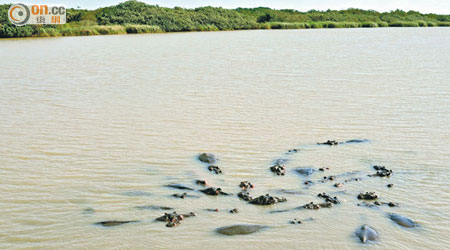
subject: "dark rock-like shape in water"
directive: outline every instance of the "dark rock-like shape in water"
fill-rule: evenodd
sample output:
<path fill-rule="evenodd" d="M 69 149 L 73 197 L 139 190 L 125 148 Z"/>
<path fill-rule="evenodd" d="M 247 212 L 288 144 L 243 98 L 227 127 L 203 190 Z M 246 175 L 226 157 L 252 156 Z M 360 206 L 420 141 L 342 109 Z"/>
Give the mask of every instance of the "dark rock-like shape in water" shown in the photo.
<path fill-rule="evenodd" d="M 362 226 L 356 230 L 355 235 L 360 239 L 362 243 L 366 243 L 368 241 L 377 241 L 379 238 L 377 231 L 371 227 L 367 225 L 364 225 Z"/>
<path fill-rule="evenodd" d="M 223 172 L 218 166 L 210 165 L 209 167 L 208 165 L 208 169 L 210 172 L 214 172 L 216 174 L 222 174 Z"/>
<path fill-rule="evenodd" d="M 221 188 L 209 187 L 211 188 L 208 188 L 201 190 L 200 191 L 208 195 L 214 195 L 212 196 L 221 195 L 231 195 L 228 193 L 223 192 Z"/>
<path fill-rule="evenodd" d="M 330 145 L 328 146 L 338 145 L 339 143 L 339 142 L 332 140 L 327 140 L 326 142 L 320 143 L 316 143 L 319 145 Z"/>
<path fill-rule="evenodd" d="M 358 199 L 363 200 L 374 200 L 379 198 L 379 196 L 373 192 L 367 192 L 365 193 L 360 193 L 357 197 Z"/>
<path fill-rule="evenodd" d="M 199 161 L 206 163 L 208 163 L 212 164 L 216 162 L 217 160 L 215 156 L 213 154 L 209 153 L 203 153 L 201 154 L 197 156 L 199 157 L 197 157 Z"/>
<path fill-rule="evenodd" d="M 249 201 L 251 204 L 260 205 L 272 205 L 280 202 L 284 202 L 288 201 L 284 197 L 280 198 L 272 196 L 271 196 L 268 194 L 264 195 L 262 195 Z"/>
<path fill-rule="evenodd" d="M 279 176 L 281 175 L 285 175 L 286 169 L 284 165 L 281 165 L 277 164 L 270 167 L 270 170 L 274 173 Z"/>
<path fill-rule="evenodd" d="M 188 214 L 178 214 L 175 212 L 171 213 L 166 213 L 162 216 L 155 219 L 155 220 L 163 222 L 167 222 L 166 226 L 169 227 L 174 227 L 179 225 L 184 218 L 193 217 L 191 216 L 196 216 L 196 214 L 192 212 Z"/>
<path fill-rule="evenodd" d="M 417 227 L 419 225 L 410 219 L 401 215 L 392 213 L 387 215 L 389 216 L 389 218 L 396 223 L 401 226 L 409 228 Z"/>
<path fill-rule="evenodd" d="M 299 174 L 305 176 L 309 176 L 313 174 L 316 170 L 314 168 L 306 167 L 298 167 L 300 168 L 296 168 L 294 171 Z"/>
<path fill-rule="evenodd" d="M 216 229 L 217 232 L 221 234 L 229 236 L 238 235 L 246 235 L 254 233 L 259 231 L 262 229 L 266 228 L 268 226 L 256 225 L 240 224 L 242 225 L 237 225 L 227 226 Z"/>
<path fill-rule="evenodd" d="M 169 184 L 165 186 L 167 187 L 181 190 L 194 190 L 193 188 L 180 184 Z"/>
<path fill-rule="evenodd" d="M 141 222 L 137 220 L 125 221 L 114 220 L 110 220 L 108 221 L 103 221 L 95 223 L 96 225 L 100 225 L 104 227 L 110 227 L 117 226 L 130 223 L 134 223 Z"/>

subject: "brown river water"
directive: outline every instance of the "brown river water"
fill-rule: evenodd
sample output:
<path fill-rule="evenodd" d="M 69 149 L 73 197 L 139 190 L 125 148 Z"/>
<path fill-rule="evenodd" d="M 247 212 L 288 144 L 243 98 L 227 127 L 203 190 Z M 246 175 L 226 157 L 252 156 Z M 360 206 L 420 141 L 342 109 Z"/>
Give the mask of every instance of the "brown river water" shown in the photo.
<path fill-rule="evenodd" d="M 0 249 L 370 249 L 446 249 L 450 243 L 449 146 L 450 138 L 450 28 L 382 28 L 365 29 L 253 31 L 186 33 L 0 40 Z M 199 189 L 195 179 L 206 179 L 213 185 L 235 195 L 214 197 L 195 191 L 187 191 L 198 198 L 177 199 L 170 196 L 184 191 L 167 188 L 166 184 L 179 183 Z M 286 198 L 288 202 L 267 206 L 256 206 L 238 199 L 239 183 L 245 179 L 256 185 L 250 192 L 254 197 L 265 193 Z M 179 227 L 170 228 L 154 220 L 166 211 L 135 208 L 147 205 L 169 206 L 179 213 L 195 212 L 198 216 L 185 219 Z M 321 202 L 319 192 L 326 192 L 341 199 L 341 204 L 317 210 L 295 210 L 283 213 L 269 213 L 274 210 L 293 208 L 311 202 Z M 268 225 L 264 230 L 250 235 L 226 236 L 216 233 L 215 228 L 235 224 Z M 368 191 L 376 192 L 382 201 L 399 203 L 399 207 L 382 206 L 375 208 L 358 206 L 357 194 Z M 212 152 L 218 157 L 222 175 L 211 174 L 195 157 L 200 152 Z M 353 233 L 365 223 L 379 231 L 379 242 L 362 245 Z M 387 217 L 387 213 L 398 213 L 420 224 L 417 228 L 402 228 Z M 287 157 L 286 176 L 276 176 L 268 170 L 273 160 Z M 315 173 L 307 179 L 292 171 L 298 166 L 329 167 L 328 171 Z M 368 177 L 374 165 L 383 165 L 395 172 L 390 178 Z M 315 144 L 329 139 L 343 141 L 354 139 L 370 139 L 366 143 L 323 146 Z M 106 220 L 138 220 L 142 222 L 112 227 L 102 227 L 93 223 Z M 363 177 L 362 181 L 349 182 L 337 189 L 333 184 L 353 177 Z M 310 217 L 314 219 L 298 225 L 288 224 L 295 218 L 303 220 Z M 337 175 L 336 181 L 318 182 L 325 175 Z M 286 154 L 288 149 L 300 149 L 296 154 Z M 310 179 L 315 183 L 308 187 L 302 183 Z M 236 215 L 227 212 L 233 208 L 241 210 Z M 207 208 L 218 208 L 220 212 L 208 212 Z M 296 192 L 286 194 L 282 189 Z"/>

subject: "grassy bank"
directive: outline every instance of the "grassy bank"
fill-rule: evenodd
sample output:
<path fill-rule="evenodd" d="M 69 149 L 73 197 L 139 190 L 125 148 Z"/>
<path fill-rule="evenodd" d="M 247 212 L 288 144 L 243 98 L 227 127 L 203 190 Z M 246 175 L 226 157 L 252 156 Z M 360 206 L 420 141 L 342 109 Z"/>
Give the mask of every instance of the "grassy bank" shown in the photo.
<path fill-rule="evenodd" d="M 231 30 L 260 29 L 306 29 L 329 28 L 366 28 L 389 27 L 423 27 L 450 26 L 450 15 L 423 14 L 415 11 L 406 12 L 399 10 L 382 13 L 368 10 L 352 9 L 337 11 L 332 10 L 324 11 L 313 10 L 306 12 L 302 12 L 294 10 L 275 10 L 261 7 L 257 8 L 249 8 L 227 9 L 211 7 L 203 7 L 194 9 L 174 8 L 166 8 L 135 1 L 128 1 L 117 5 L 91 10 L 67 9 L 67 25 L 30 25 L 19 27 L 10 24 L 7 18 L 7 14 L 10 4 L 0 5 L 0 37 L 6 38 L 19 37 L 79 36 L 93 35 L 170 32 L 187 31 L 208 31 Z"/>

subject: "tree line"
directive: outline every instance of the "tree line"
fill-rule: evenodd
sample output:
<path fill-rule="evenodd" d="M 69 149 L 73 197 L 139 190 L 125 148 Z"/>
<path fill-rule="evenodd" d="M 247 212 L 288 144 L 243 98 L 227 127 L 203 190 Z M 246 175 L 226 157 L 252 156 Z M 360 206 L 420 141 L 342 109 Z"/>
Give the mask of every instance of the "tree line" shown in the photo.
<path fill-rule="evenodd" d="M 63 25 L 27 25 L 20 27 L 12 25 L 8 20 L 7 13 L 11 4 L 0 5 L 0 37 L 60 36 L 111 34 L 192 31 L 240 30 L 249 29 L 296 29 L 319 28 L 398 27 L 417 27 L 450 26 L 450 15 L 424 14 L 414 11 L 407 11 L 398 10 L 387 12 L 379 12 L 371 10 L 352 9 L 342 10 L 330 10 L 324 11 L 312 10 L 305 12 L 289 9 L 277 10 L 263 7 L 251 8 L 226 9 L 218 7 L 203 7 L 191 9 L 177 7 L 173 8 L 161 7 L 157 5 L 149 5 L 140 1 L 131 0 L 112 6 L 93 10 L 67 9 L 67 23 Z"/>

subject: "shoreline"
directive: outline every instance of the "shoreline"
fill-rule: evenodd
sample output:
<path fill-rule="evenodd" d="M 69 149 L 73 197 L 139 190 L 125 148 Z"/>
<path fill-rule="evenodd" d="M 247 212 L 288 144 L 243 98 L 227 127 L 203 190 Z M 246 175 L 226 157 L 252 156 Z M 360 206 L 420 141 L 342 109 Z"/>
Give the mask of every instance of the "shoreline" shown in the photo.
<path fill-rule="evenodd" d="M 0 40 L 19 39 L 63 37 L 79 37 L 92 36 L 115 35 L 127 35 L 150 34 L 167 34 L 180 33 L 203 32 L 247 31 L 254 30 L 304 30 L 337 29 L 363 29 L 386 28 L 440 28 L 450 27 L 449 24 L 433 26 L 396 26 L 392 25 L 386 26 L 362 26 L 362 24 L 349 27 L 350 26 L 344 27 L 335 26 L 329 27 L 311 27 L 317 23 L 312 23 L 310 27 L 297 27 L 295 28 L 279 26 L 272 27 L 243 29 L 219 30 L 198 30 L 176 31 L 164 31 L 160 29 L 154 29 L 154 27 L 150 29 L 132 30 L 127 29 L 127 25 L 103 25 L 80 27 L 74 29 L 80 32 L 73 31 L 70 33 L 66 33 L 64 28 L 59 29 L 57 28 L 43 28 L 40 33 L 22 37 L 0 37 Z M 52 30 L 49 34 L 48 30 Z M 340 22 L 335 24 L 341 24 Z"/>

